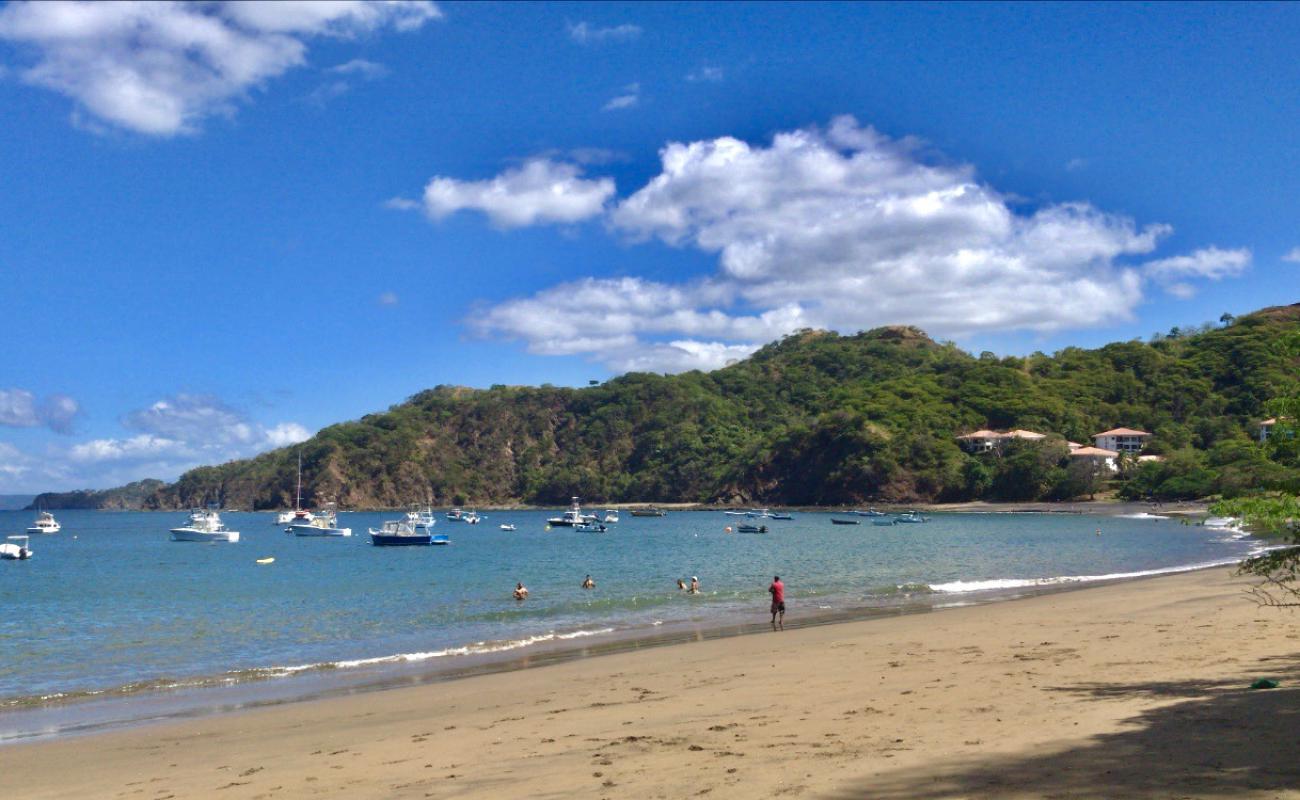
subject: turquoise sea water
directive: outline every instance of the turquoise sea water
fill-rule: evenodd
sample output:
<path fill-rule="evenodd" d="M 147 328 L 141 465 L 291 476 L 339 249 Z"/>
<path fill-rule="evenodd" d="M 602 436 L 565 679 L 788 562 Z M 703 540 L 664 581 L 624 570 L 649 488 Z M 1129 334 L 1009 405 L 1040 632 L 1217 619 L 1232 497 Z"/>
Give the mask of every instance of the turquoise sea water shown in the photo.
<path fill-rule="evenodd" d="M 172 543 L 167 529 L 185 521 L 186 514 L 64 511 L 62 533 L 32 538 L 33 560 L 0 563 L 0 735 L 6 714 L 53 702 L 255 680 L 291 682 L 321 670 L 373 670 L 387 664 L 452 665 L 459 659 L 573 640 L 592 641 L 683 625 L 705 626 L 767 621 L 767 585 L 776 573 L 786 582 L 790 619 L 910 601 L 940 604 L 978 600 L 992 592 L 1229 562 L 1247 554 L 1257 543 L 1236 533 L 1166 520 L 1055 514 L 934 514 L 927 525 L 832 526 L 829 513 L 795 513 L 794 521 L 766 521 L 768 535 L 727 534 L 724 529 L 743 520 L 714 511 L 670 513 L 666 518 L 623 517 L 606 535 L 545 528 L 552 511 L 490 511 L 478 526 L 440 520 L 436 529 L 454 539 L 450 548 L 374 548 L 364 531 L 395 513 L 340 514 L 355 535 L 348 539 L 303 539 L 284 534 L 270 513 L 226 513 L 222 519 L 243 536 L 237 544 Z M 0 534 L 20 533 L 35 516 L 30 512 L 0 512 Z M 692 597 L 676 590 L 676 580 L 699 576 L 704 593 Z M 524 604 L 509 596 L 518 579 L 532 591 Z M 593 592 L 578 588 L 587 573 L 598 582 Z M 499 531 L 500 523 L 515 523 L 517 532 Z"/>

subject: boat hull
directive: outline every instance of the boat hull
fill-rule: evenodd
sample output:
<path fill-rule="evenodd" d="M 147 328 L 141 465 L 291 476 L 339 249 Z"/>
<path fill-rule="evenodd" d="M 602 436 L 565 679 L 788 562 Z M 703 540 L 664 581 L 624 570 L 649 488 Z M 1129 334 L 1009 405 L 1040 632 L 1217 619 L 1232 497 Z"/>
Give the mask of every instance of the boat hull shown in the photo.
<path fill-rule="evenodd" d="M 44 535 L 57 533 L 61 530 L 61 526 L 55 526 L 51 527 L 28 527 L 25 532 L 30 535 Z"/>
<path fill-rule="evenodd" d="M 432 545 L 434 536 L 430 534 L 403 535 L 370 533 L 371 543 L 375 546 L 427 546 Z"/>
<path fill-rule="evenodd" d="M 834 525 L 858 525 L 861 523 L 857 520 L 848 520 L 832 519 L 831 522 Z"/>
<path fill-rule="evenodd" d="M 324 528 L 306 525 L 291 525 L 287 530 L 294 535 L 300 537 L 325 538 L 334 538 L 349 537 L 353 534 L 350 528 Z"/>
<path fill-rule="evenodd" d="M 239 541 L 240 533 L 235 531 L 219 531 L 215 532 L 184 528 L 170 530 L 171 541 L 178 542 L 223 542 L 234 543 Z"/>

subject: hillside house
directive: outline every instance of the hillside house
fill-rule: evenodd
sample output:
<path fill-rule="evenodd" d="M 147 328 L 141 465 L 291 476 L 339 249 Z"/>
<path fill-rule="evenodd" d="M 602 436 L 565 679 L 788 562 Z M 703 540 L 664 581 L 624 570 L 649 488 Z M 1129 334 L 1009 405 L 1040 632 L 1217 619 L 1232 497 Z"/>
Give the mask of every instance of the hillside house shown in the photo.
<path fill-rule="evenodd" d="M 1151 434 L 1143 431 L 1121 427 L 1093 435 L 1095 449 L 1116 451 L 1122 453 L 1139 453 L 1144 447 Z"/>
<path fill-rule="evenodd" d="M 1038 441 L 1046 438 L 1046 434 L 1020 429 L 1003 432 L 982 429 L 956 438 L 960 446 L 968 452 L 977 453 L 999 451 L 1004 443 L 1011 440 L 1021 440 Z"/>
<path fill-rule="evenodd" d="M 1069 454 L 1071 459 L 1081 459 L 1093 465 L 1099 470 L 1117 473 L 1119 452 L 1114 450 L 1095 447 L 1084 446 L 1072 450 Z"/>

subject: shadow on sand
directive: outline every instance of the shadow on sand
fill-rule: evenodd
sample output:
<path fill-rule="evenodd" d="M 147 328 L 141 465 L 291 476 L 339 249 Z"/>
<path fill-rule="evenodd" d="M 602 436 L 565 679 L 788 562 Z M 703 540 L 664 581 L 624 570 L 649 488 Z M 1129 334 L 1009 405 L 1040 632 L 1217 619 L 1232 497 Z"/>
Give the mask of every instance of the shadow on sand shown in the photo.
<path fill-rule="evenodd" d="M 1030 756 L 937 759 L 925 768 L 892 772 L 863 780 L 829 797 L 880 800 L 948 800 L 952 798 L 1175 798 L 1259 795 L 1273 797 L 1285 789 L 1300 795 L 1300 654 L 1261 660 L 1254 670 L 1232 680 L 1158 683 L 1100 683 L 1058 687 L 1054 691 L 1087 696 L 1098 702 L 1135 697 L 1167 701 L 1124 721 L 1122 731 L 1099 735 L 1071 749 L 1049 748 Z M 1279 681 L 1279 688 L 1252 690 L 1249 683 L 1261 676 Z"/>

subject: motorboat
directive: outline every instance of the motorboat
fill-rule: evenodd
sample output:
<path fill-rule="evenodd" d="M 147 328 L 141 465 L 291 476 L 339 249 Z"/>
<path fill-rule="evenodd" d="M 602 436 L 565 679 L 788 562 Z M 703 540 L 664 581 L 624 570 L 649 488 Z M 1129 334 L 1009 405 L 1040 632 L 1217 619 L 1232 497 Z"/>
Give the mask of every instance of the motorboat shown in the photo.
<path fill-rule="evenodd" d="M 503 531 L 513 531 L 517 530 L 516 525 L 503 523 L 499 525 L 499 529 Z"/>
<path fill-rule="evenodd" d="M 0 559 L 9 560 L 28 560 L 34 555 L 29 546 L 29 535 L 12 535 L 7 537 L 8 541 L 0 544 Z"/>
<path fill-rule="evenodd" d="M 413 508 L 406 513 L 406 521 L 410 523 L 415 530 L 427 533 L 431 533 L 436 523 L 436 519 L 432 508 L 426 506 L 423 508 Z"/>
<path fill-rule="evenodd" d="M 749 515 L 749 511 L 738 511 L 726 510 L 723 514 L 730 516 L 744 517 Z"/>
<path fill-rule="evenodd" d="M 592 522 L 582 513 L 580 505 L 579 498 L 575 496 L 572 500 L 570 508 L 564 512 L 561 516 L 548 519 L 547 523 L 553 527 L 575 527 Z"/>
<path fill-rule="evenodd" d="M 177 542 L 225 542 L 234 543 L 239 541 L 240 533 L 228 529 L 222 522 L 218 511 L 213 508 L 207 509 L 196 509 L 190 512 L 188 524 L 170 530 L 170 540 Z"/>
<path fill-rule="evenodd" d="M 895 519 L 895 523 L 924 523 L 929 522 L 929 519 L 914 511 L 909 511 L 898 515 Z"/>
<path fill-rule="evenodd" d="M 872 524 L 875 526 L 892 526 L 896 524 L 896 520 L 891 517 L 883 517 L 879 518 L 873 519 Z"/>
<path fill-rule="evenodd" d="M 40 511 L 36 520 L 25 530 L 28 535 L 53 534 L 61 531 L 61 527 L 50 511 Z"/>
<path fill-rule="evenodd" d="M 617 509 L 607 509 L 601 521 L 608 524 L 619 523 L 619 513 Z"/>
<path fill-rule="evenodd" d="M 482 518 L 476 511 L 470 511 L 462 514 L 461 521 L 468 524 L 478 524 Z"/>
<path fill-rule="evenodd" d="M 847 520 L 835 518 L 831 518 L 831 523 L 834 525 L 859 525 L 861 521 L 857 520 Z"/>
<path fill-rule="evenodd" d="M 458 522 L 463 521 L 464 512 L 459 508 L 454 508 L 446 512 L 445 517 L 448 521 Z"/>
<path fill-rule="evenodd" d="M 585 521 L 576 525 L 572 526 L 575 531 L 603 533 L 607 532 L 608 528 L 605 524 L 592 521 Z"/>
<path fill-rule="evenodd" d="M 433 533 L 427 529 L 418 529 L 413 521 L 409 519 L 385 521 L 380 529 L 368 528 L 372 546 L 427 546 L 433 543 Z"/>
<path fill-rule="evenodd" d="M 765 534 L 769 531 L 766 525 L 741 524 L 736 527 L 736 533 L 755 534 Z"/>
<path fill-rule="evenodd" d="M 859 511 L 852 512 L 859 516 L 874 517 L 883 517 L 888 515 L 874 508 L 863 511 L 859 510 Z"/>
<path fill-rule="evenodd" d="M 661 509 L 650 507 L 649 508 L 639 509 L 634 509 L 630 512 L 633 517 L 662 517 L 666 516 L 667 512 Z"/>
<path fill-rule="evenodd" d="M 761 508 L 759 509 L 751 509 L 745 512 L 746 516 L 752 518 L 769 518 L 773 515 L 770 510 L 766 508 Z"/>
<path fill-rule="evenodd" d="M 782 513 L 772 513 L 769 518 L 773 520 L 784 521 L 791 521 L 794 519 L 791 515 Z"/>
<path fill-rule="evenodd" d="M 351 529 L 338 527 L 336 511 L 331 507 L 326 507 L 317 514 L 313 515 L 311 519 L 303 522 L 296 521 L 288 527 L 285 531 L 300 537 L 350 537 L 352 533 Z"/>

